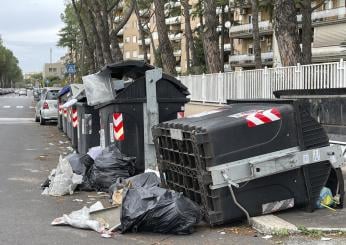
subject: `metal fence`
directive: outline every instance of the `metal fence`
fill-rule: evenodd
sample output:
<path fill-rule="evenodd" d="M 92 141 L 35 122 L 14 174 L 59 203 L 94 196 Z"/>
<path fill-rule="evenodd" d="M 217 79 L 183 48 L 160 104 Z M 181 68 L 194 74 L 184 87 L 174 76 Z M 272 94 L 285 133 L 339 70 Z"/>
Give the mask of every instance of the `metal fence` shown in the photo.
<path fill-rule="evenodd" d="M 346 62 L 341 59 L 340 62 L 305 65 L 300 65 L 289 67 L 268 68 L 255 70 L 229 72 L 223 73 L 195 75 L 183 76 L 178 77 L 184 85 L 188 87 L 191 94 L 191 101 L 219 103 L 225 103 L 227 99 L 252 99 L 259 98 L 268 99 L 273 98 L 273 91 L 289 89 L 313 89 L 346 87 Z"/>

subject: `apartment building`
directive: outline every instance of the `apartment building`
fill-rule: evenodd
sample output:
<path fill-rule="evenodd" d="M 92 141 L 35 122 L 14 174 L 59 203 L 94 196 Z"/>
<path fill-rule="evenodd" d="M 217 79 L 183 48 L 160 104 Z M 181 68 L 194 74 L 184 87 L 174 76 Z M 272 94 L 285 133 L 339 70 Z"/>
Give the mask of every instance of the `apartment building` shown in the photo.
<path fill-rule="evenodd" d="M 312 24 L 314 32 L 313 37 L 312 59 L 313 63 L 329 62 L 341 60 L 339 58 L 346 58 L 346 15 L 345 0 L 332 0 L 327 2 L 322 6 L 313 12 L 312 17 Z M 232 68 L 254 69 L 254 63 L 252 29 L 252 14 L 250 5 L 245 5 L 243 8 L 234 10 L 234 20 L 240 24 L 229 27 L 229 35 L 234 41 L 234 55 L 229 56 L 229 63 Z M 280 65 L 280 57 L 277 50 L 275 37 L 273 34 L 273 24 L 268 11 L 261 11 L 259 15 L 259 25 L 261 42 L 262 60 L 263 64 L 269 67 Z M 300 28 L 301 26 L 302 16 L 298 14 L 297 19 Z"/>
<path fill-rule="evenodd" d="M 312 16 L 313 30 L 314 28 L 312 54 L 314 63 L 330 62 L 340 60 L 340 58 L 346 58 L 346 13 L 345 0 L 330 0 L 318 9 L 313 12 Z M 224 8 L 223 12 L 225 19 L 226 34 L 224 36 L 224 66 L 225 70 L 244 69 L 254 69 L 254 56 L 252 32 L 252 16 L 250 3 L 243 6 L 235 8 L 229 7 Z M 147 51 L 149 60 L 151 64 L 155 64 L 155 57 L 154 52 L 157 47 L 159 42 L 157 33 L 155 15 L 147 10 L 140 10 L 142 20 L 146 20 L 150 23 L 145 27 L 150 29 L 154 45 L 152 43 L 150 36 L 145 36 L 145 47 L 143 47 L 138 26 L 138 21 L 134 12 L 123 29 L 118 34 L 118 40 L 123 51 L 124 59 L 136 59 L 143 60 L 144 56 L 144 50 Z M 175 0 L 165 4 L 166 21 L 169 31 L 169 39 L 171 40 L 176 60 L 176 69 L 178 73 L 185 73 L 187 69 L 186 51 L 185 46 L 186 41 L 185 34 L 185 26 L 184 17 L 182 13 L 182 7 L 179 0 Z M 273 30 L 273 25 L 269 10 L 260 9 L 259 18 L 260 39 L 262 52 L 261 56 L 263 64 L 268 67 L 280 66 L 280 59 Z M 198 18 L 191 18 L 191 25 L 193 30 L 200 26 Z M 122 8 L 114 19 L 119 22 L 122 12 Z M 298 14 L 297 18 L 300 28 L 302 16 Z M 221 8 L 217 8 L 217 12 L 219 19 L 222 13 Z M 190 0 L 190 3 L 193 7 L 198 1 L 196 0 Z M 220 35 L 221 26 L 218 26 L 217 30 Z M 232 17 L 232 23 L 228 20 Z"/>

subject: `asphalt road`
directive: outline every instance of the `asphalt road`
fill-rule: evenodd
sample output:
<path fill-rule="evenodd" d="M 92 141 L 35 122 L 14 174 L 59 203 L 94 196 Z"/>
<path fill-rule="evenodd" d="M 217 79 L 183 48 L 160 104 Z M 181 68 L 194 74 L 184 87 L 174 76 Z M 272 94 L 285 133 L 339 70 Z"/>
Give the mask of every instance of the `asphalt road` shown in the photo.
<path fill-rule="evenodd" d="M 83 245 L 94 244 L 217 244 L 277 244 L 281 242 L 287 244 L 311 244 L 315 243 L 306 238 L 297 237 L 291 238 L 278 238 L 267 240 L 263 239 L 261 235 L 248 228 L 230 227 L 221 227 L 211 228 L 202 225 L 198 227 L 196 232 L 191 235 L 183 236 L 152 234 L 119 234 L 111 239 L 101 238 L 96 232 L 77 229 L 69 227 L 54 227 L 49 224 L 53 219 L 71 211 L 79 209 L 91 201 L 87 193 L 77 193 L 71 196 L 55 198 L 41 195 L 40 185 L 47 177 L 51 169 L 57 165 L 59 154 L 67 154 L 69 145 L 67 139 L 57 128 L 54 124 L 41 126 L 33 121 L 34 113 L 32 96 L 24 97 L 9 95 L 0 97 L 0 222 L 0 245 L 28 245 L 79 244 Z M 73 200 L 77 198 L 84 201 L 80 203 Z"/>

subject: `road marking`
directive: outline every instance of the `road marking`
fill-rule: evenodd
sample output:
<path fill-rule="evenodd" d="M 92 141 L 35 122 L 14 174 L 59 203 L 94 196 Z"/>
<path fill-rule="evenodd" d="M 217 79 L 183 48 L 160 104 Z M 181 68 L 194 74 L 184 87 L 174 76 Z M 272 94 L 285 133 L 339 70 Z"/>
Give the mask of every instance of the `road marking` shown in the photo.
<path fill-rule="evenodd" d="M 4 105 L 6 106 L 3 106 L 3 108 L 10 108 L 12 107 L 8 105 Z"/>
<path fill-rule="evenodd" d="M 11 124 L 9 125 L 16 124 L 28 124 L 35 123 L 34 119 L 32 118 L 0 118 L 0 124 Z"/>
<path fill-rule="evenodd" d="M 24 106 L 16 106 L 16 108 L 20 109 L 24 108 Z"/>

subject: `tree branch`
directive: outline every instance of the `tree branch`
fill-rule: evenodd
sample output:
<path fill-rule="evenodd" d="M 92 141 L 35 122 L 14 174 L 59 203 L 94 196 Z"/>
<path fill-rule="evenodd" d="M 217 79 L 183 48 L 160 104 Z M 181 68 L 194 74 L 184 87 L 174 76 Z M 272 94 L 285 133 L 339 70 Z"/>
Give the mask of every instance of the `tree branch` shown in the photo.
<path fill-rule="evenodd" d="M 321 7 L 324 3 L 328 1 L 329 0 L 323 0 L 323 1 L 314 7 L 312 8 L 312 12 Z"/>

